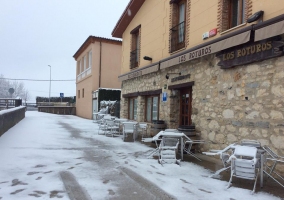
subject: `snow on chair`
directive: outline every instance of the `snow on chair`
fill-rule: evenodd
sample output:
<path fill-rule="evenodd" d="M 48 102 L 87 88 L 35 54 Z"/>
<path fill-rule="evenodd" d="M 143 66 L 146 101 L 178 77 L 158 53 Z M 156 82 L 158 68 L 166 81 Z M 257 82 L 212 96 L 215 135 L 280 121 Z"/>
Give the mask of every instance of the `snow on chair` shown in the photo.
<path fill-rule="evenodd" d="M 236 146 L 235 149 L 234 153 L 232 154 L 227 162 L 231 161 L 231 176 L 229 181 L 228 188 L 231 186 L 233 176 L 239 178 L 245 179 L 254 180 L 254 185 L 252 193 L 256 192 L 255 191 L 256 184 L 259 170 L 256 166 L 259 160 L 256 158 L 257 154 L 257 148 L 249 146 Z"/>
<path fill-rule="evenodd" d="M 127 137 L 127 135 L 132 134 L 133 136 L 133 141 L 135 141 L 136 128 L 137 122 L 123 122 L 123 141 L 125 141 Z"/>
<path fill-rule="evenodd" d="M 159 162 L 160 164 L 167 163 L 171 163 L 180 164 L 180 160 L 177 160 L 176 155 L 176 153 L 178 149 L 179 141 L 177 138 L 173 138 L 167 137 L 164 136 L 161 141 L 159 147 Z"/>

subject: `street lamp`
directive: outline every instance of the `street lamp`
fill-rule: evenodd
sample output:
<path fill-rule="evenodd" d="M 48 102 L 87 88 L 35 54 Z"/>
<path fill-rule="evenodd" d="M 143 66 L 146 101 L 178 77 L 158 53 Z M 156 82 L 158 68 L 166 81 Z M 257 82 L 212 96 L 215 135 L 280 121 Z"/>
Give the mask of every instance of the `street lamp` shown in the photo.
<path fill-rule="evenodd" d="M 49 103 L 50 105 L 50 100 L 51 86 L 51 67 L 52 66 L 48 65 L 50 68 L 50 79 L 49 92 Z"/>

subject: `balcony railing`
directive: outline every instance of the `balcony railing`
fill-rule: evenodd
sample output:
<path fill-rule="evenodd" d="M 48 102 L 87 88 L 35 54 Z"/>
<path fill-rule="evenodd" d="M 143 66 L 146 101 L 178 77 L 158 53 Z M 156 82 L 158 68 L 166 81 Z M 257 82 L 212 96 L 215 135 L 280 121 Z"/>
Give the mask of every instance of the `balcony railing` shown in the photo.
<path fill-rule="evenodd" d="M 139 49 L 137 49 L 133 51 L 130 53 L 130 69 L 132 69 L 138 67 L 139 55 Z"/>
<path fill-rule="evenodd" d="M 185 22 L 183 22 L 179 24 L 170 29 L 170 53 L 178 50 L 185 47 Z"/>

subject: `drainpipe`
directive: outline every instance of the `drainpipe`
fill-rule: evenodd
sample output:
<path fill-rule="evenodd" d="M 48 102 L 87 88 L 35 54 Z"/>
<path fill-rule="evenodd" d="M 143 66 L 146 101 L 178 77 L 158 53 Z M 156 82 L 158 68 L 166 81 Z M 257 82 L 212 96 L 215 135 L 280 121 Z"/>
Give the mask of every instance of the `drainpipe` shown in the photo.
<path fill-rule="evenodd" d="M 102 56 L 102 43 L 100 40 L 100 51 L 99 66 L 99 89 L 101 86 L 101 70 Z"/>

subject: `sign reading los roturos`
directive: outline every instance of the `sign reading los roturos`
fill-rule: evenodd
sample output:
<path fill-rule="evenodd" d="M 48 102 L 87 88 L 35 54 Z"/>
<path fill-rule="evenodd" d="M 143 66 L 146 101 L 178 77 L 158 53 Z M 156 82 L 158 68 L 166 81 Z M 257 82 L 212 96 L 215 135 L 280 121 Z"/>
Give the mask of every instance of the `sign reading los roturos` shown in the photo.
<path fill-rule="evenodd" d="M 260 42 L 250 43 L 225 50 L 218 54 L 217 55 L 218 58 L 220 58 L 220 62 L 217 64 L 223 69 L 231 68 L 235 66 L 243 65 L 248 64 L 254 62 L 265 60 L 271 58 L 280 56 L 284 55 L 283 49 L 284 43 L 283 41 L 277 41 L 277 37 L 273 39 L 260 41 Z"/>

